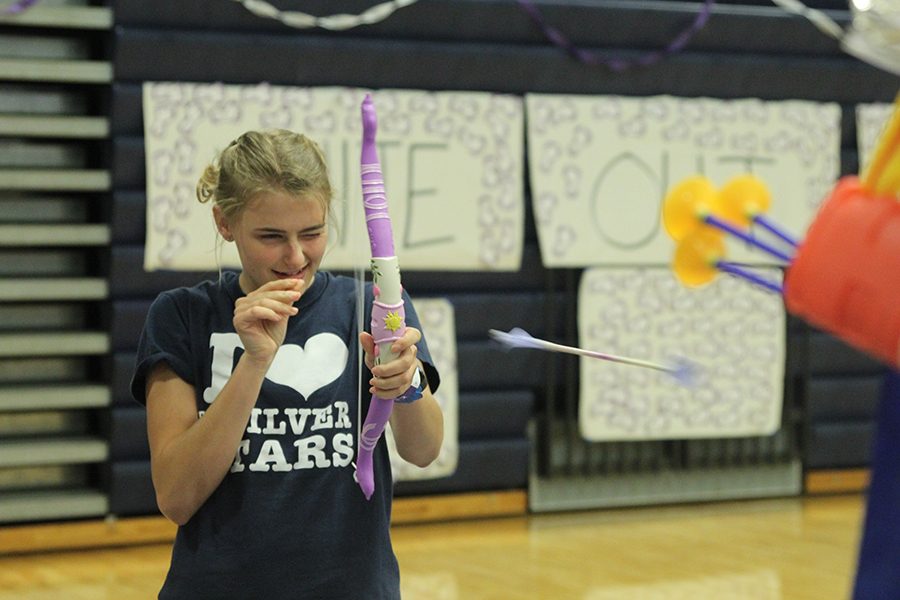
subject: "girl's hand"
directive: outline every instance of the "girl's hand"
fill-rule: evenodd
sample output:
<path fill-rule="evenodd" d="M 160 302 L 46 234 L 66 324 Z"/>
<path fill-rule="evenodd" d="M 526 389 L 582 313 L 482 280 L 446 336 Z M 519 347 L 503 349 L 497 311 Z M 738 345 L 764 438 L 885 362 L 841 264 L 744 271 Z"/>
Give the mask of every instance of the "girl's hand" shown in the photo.
<path fill-rule="evenodd" d="M 281 279 L 265 283 L 257 289 L 236 301 L 233 320 L 233 324 L 243 344 L 245 353 L 250 359 L 267 366 L 271 363 L 278 349 L 284 341 L 288 319 L 297 313 L 298 309 L 292 305 L 301 297 L 304 283 L 302 279 Z"/>
<path fill-rule="evenodd" d="M 421 340 L 422 334 L 417 328 L 407 327 L 405 332 L 401 338 L 393 342 L 390 349 L 399 356 L 393 360 L 376 366 L 374 362 L 375 352 L 375 343 L 371 334 L 367 332 L 361 332 L 359 339 L 365 353 L 365 363 L 374 376 L 370 381 L 369 392 L 385 399 L 393 399 L 405 393 L 411 385 L 413 377 L 418 366 L 416 343 Z"/>

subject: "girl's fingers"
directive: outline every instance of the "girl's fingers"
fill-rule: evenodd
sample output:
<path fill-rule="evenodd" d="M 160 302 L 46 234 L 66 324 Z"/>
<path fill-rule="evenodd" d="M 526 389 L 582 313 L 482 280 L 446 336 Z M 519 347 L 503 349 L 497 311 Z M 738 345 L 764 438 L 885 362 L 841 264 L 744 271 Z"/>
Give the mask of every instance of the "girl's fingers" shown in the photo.
<path fill-rule="evenodd" d="M 298 310 L 294 303 L 294 299 L 289 298 L 269 297 L 258 297 L 247 301 L 243 306 L 236 307 L 237 310 L 246 310 L 256 306 L 263 306 L 287 315 L 292 315 L 297 314 Z"/>
<path fill-rule="evenodd" d="M 236 309 L 240 309 L 247 305 L 256 305 L 270 301 L 274 301 L 284 305 L 290 305 L 297 301 L 302 295 L 301 288 L 302 284 L 302 280 L 291 279 L 293 280 L 276 280 L 268 282 L 246 296 L 238 299 L 236 302 Z"/>
<path fill-rule="evenodd" d="M 373 368 L 373 375 L 384 379 L 388 379 L 392 377 L 401 376 L 405 373 L 410 372 L 417 364 L 416 358 L 418 350 L 416 346 L 410 346 L 402 351 L 398 357 L 392 361 L 384 364 L 379 365 Z"/>
<path fill-rule="evenodd" d="M 403 369 L 398 372 L 387 375 L 383 374 L 377 376 L 373 371 L 373 376 L 370 380 L 369 384 L 383 392 L 394 390 L 400 390 L 396 393 L 402 393 L 410 387 L 415 371 L 417 365 L 414 361 L 411 365 Z M 394 366 L 397 366 L 397 360 L 387 365 L 376 367 L 379 370 L 385 367 L 391 372 Z"/>
<path fill-rule="evenodd" d="M 396 397 L 402 394 L 410 387 L 414 372 L 414 367 L 409 370 L 399 375 L 385 378 L 381 377 L 373 377 L 370 381 L 370 392 L 386 398 Z"/>
<path fill-rule="evenodd" d="M 242 299 L 244 303 L 253 302 L 257 302 L 261 300 L 274 300 L 286 304 L 291 304 L 297 301 L 302 295 L 299 291 L 291 290 L 277 290 L 279 291 L 256 292 Z"/>
<path fill-rule="evenodd" d="M 272 298 L 263 298 L 258 301 L 257 305 L 266 307 L 280 313 L 290 315 L 295 314 L 299 310 L 291 304 L 284 303 Z"/>
<path fill-rule="evenodd" d="M 391 345 L 392 352 L 399 354 L 408 348 L 413 347 L 421 340 L 422 334 L 418 329 L 411 327 L 407 327 L 403 335 Z"/>
<path fill-rule="evenodd" d="M 360 332 L 359 339 L 360 344 L 364 353 L 364 360 L 367 368 L 372 369 L 374 365 L 375 345 L 374 340 L 369 332 Z"/>
<path fill-rule="evenodd" d="M 240 310 L 249 308 L 253 306 L 260 305 L 266 306 L 275 309 L 294 309 L 293 304 L 296 292 L 288 292 L 287 295 L 276 294 L 272 295 L 269 294 L 243 298 L 236 303 L 236 309 Z"/>
<path fill-rule="evenodd" d="M 245 313 L 247 317 L 246 321 L 255 321 L 259 320 L 272 321 L 277 321 L 282 320 L 283 316 L 268 308 L 261 306 L 253 306 L 246 311 Z"/>
<path fill-rule="evenodd" d="M 292 303 L 296 301 L 300 298 L 302 294 L 298 291 L 294 290 L 287 290 L 283 291 L 276 291 L 267 293 L 267 297 L 271 297 L 280 301 Z"/>
<path fill-rule="evenodd" d="M 359 335 L 359 340 L 365 351 L 374 351 L 374 339 L 370 333 L 363 331 Z"/>
<path fill-rule="evenodd" d="M 245 316 L 249 320 L 256 318 L 262 318 L 266 320 L 277 320 L 293 316 L 298 310 L 294 307 L 275 302 L 268 303 L 260 303 L 249 306 L 235 313 L 236 317 L 243 320 Z"/>
<path fill-rule="evenodd" d="M 294 289 L 298 290 L 301 289 L 304 282 L 302 279 L 276 279 L 268 282 L 259 287 L 253 293 L 264 291 Z"/>

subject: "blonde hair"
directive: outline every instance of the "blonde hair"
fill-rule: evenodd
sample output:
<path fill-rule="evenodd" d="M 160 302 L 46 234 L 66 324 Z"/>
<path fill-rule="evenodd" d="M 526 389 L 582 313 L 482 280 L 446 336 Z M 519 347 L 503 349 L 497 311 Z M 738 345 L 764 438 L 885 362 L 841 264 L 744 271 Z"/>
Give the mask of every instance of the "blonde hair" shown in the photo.
<path fill-rule="evenodd" d="M 227 220 L 239 218 L 249 201 L 259 192 L 283 191 L 292 195 L 312 197 L 320 201 L 326 214 L 330 215 L 333 193 L 324 156 L 319 146 L 305 135 L 281 129 L 266 131 L 248 131 L 230 143 L 211 164 L 206 167 L 197 184 L 196 195 L 201 203 L 210 202 L 219 207 Z"/>

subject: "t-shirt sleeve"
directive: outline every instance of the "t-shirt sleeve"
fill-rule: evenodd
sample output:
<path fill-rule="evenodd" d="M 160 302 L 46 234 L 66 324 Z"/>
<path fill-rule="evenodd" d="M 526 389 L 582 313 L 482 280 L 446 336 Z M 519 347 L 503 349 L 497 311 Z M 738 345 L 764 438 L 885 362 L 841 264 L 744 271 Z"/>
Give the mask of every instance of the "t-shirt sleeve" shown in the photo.
<path fill-rule="evenodd" d="M 193 385 L 195 377 L 191 368 L 190 332 L 189 332 L 185 306 L 180 306 L 172 292 L 162 293 L 151 305 L 138 345 L 134 374 L 130 386 L 131 395 L 139 403 L 146 405 L 146 386 L 148 375 L 157 364 L 163 361 L 181 378 Z"/>
<path fill-rule="evenodd" d="M 435 393 L 440 383 L 440 375 L 435 365 L 428 349 L 425 333 L 422 327 L 412 301 L 404 288 L 403 293 L 406 322 L 407 326 L 413 327 L 422 331 L 422 338 L 417 345 L 418 349 L 417 358 L 422 362 L 431 392 Z"/>

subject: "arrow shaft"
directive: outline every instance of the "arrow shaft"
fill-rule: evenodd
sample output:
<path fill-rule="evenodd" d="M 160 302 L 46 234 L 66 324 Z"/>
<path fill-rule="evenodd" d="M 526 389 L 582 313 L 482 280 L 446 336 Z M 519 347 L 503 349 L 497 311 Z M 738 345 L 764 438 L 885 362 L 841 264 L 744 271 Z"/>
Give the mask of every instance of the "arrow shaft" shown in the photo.
<path fill-rule="evenodd" d="M 655 369 L 662 371 L 671 372 L 672 369 L 658 363 L 637 359 L 592 351 L 570 346 L 563 345 L 536 338 L 532 338 L 541 344 L 541 346 L 549 350 L 553 350 L 565 353 L 632 365 Z"/>

